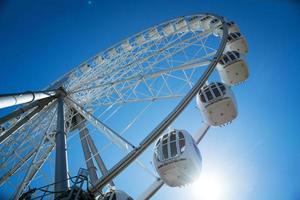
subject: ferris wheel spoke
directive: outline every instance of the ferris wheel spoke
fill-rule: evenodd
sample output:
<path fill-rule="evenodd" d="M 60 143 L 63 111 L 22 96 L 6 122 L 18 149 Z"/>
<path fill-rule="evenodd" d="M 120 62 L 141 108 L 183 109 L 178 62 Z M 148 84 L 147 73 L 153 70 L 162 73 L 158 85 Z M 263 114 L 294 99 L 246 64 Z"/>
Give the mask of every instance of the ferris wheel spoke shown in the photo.
<path fill-rule="evenodd" d="M 53 123 L 53 122 L 57 116 L 56 115 L 56 108 L 52 114 L 50 122 L 49 122 L 42 139 L 40 143 L 36 146 L 34 155 L 25 175 L 17 190 L 15 191 L 14 196 L 15 197 L 19 196 L 19 194 L 23 191 L 26 186 L 30 184 L 31 181 L 46 161 L 55 146 L 55 142 L 50 142 L 53 141 L 55 136 L 53 135 L 51 136 L 47 133 L 55 127 Z M 52 137 L 51 139 L 50 141 L 50 137 Z"/>
<path fill-rule="evenodd" d="M 145 102 L 152 102 L 160 100 L 165 100 L 179 98 L 184 96 L 185 94 L 181 94 L 176 95 L 162 96 L 157 97 L 143 98 L 132 99 L 120 100 L 108 102 L 98 103 L 93 104 L 92 106 L 108 106 L 122 104 L 132 103 Z"/>
<path fill-rule="evenodd" d="M 102 87 L 115 85 L 123 82 L 135 80 L 144 79 L 155 78 L 160 76 L 163 74 L 165 75 L 169 73 L 181 70 L 187 70 L 192 68 L 196 68 L 204 66 L 206 66 L 211 62 L 209 61 L 211 60 L 207 59 L 215 54 L 215 52 L 212 53 L 207 55 L 208 56 L 202 59 L 195 59 L 189 62 L 179 66 L 177 66 L 163 70 L 154 73 L 142 75 L 136 75 L 125 79 L 117 80 L 115 81 L 102 84 L 93 86 L 94 87 L 84 88 L 76 91 L 72 91 L 68 93 L 72 94 L 85 91 L 88 90 L 92 90 L 98 88 L 102 88 Z"/>
<path fill-rule="evenodd" d="M 150 50 L 152 49 L 148 46 L 144 48 L 140 47 L 139 48 L 137 52 L 138 53 L 129 54 L 125 56 L 125 59 L 121 59 L 122 62 L 118 63 L 111 61 L 111 64 L 107 65 L 109 66 L 104 67 L 106 70 L 105 74 L 110 75 L 113 71 L 114 69 L 119 70 L 125 69 L 132 68 L 133 63 L 139 63 L 140 60 L 139 55 L 142 59 L 145 53 L 149 54 L 149 52 L 154 52 L 155 56 L 157 54 L 157 50 Z M 102 71 L 103 70 L 102 68 L 98 68 L 98 71 L 96 68 L 95 71 L 92 73 L 96 74 L 100 69 L 100 73 L 98 74 L 103 74 Z M 120 65 L 125 65 L 125 66 L 119 69 L 118 69 L 113 66 L 117 66 Z M 88 76 L 84 78 L 83 79 L 84 80 L 89 80 L 89 76 Z M 82 79 L 80 81 L 81 84 L 85 84 L 87 82 L 82 82 Z M 128 59 L 128 60 L 126 59 L 127 57 Z M 174 42 L 176 41 L 171 41 Z M 130 55 L 129 57 L 127 56 Z M 132 59 L 133 58 L 135 59 Z"/>
<path fill-rule="evenodd" d="M 96 186 L 92 188 L 92 192 L 102 188 L 108 181 L 116 176 L 138 157 L 156 138 L 174 121 L 181 112 L 188 104 L 191 100 L 196 94 L 203 86 L 209 77 L 212 73 L 218 61 L 221 57 L 226 44 L 227 34 L 227 28 L 224 24 L 225 24 L 223 19 L 219 18 L 219 19 L 223 24 L 224 34 L 223 34 L 221 42 L 220 42 L 218 50 L 214 57 L 213 61 L 208 65 L 208 67 L 193 87 L 186 95 L 181 101 L 169 114 L 146 138 L 142 141 L 137 149 L 132 151 L 115 165 L 110 171 L 110 173 L 99 180 Z"/>
<path fill-rule="evenodd" d="M 45 105 L 26 105 L 10 114 L 0 118 L 0 125 L 4 124 L 7 130 L 0 135 L 0 157 L 0 168 L 4 169 L 1 173 L 0 185 L 12 181 L 11 176 L 17 177 L 23 175 L 21 183 L 17 187 L 14 194 L 14 198 L 18 198 L 26 186 L 40 180 L 42 176 L 47 178 L 47 174 L 43 173 L 42 165 L 50 163 L 53 148 L 61 146 L 59 141 L 54 138 L 59 134 L 69 141 L 74 136 L 79 134 L 85 163 L 87 167 L 92 185 L 88 190 L 93 194 L 110 185 L 114 185 L 113 180 L 133 162 L 155 178 L 154 182 L 143 195 L 143 199 L 152 197 L 162 186 L 164 178 L 157 169 L 160 178 L 138 158 L 174 121 L 190 103 L 211 75 L 220 60 L 225 49 L 228 31 L 224 19 L 214 15 L 206 14 L 177 18 L 158 25 L 141 32 L 119 43 L 87 60 L 52 84 L 49 88 L 56 92 L 60 103 L 56 111 L 54 107 L 56 101 L 49 102 Z M 152 110 L 147 108 L 158 108 L 161 104 L 170 106 L 171 110 L 158 125 L 135 146 L 135 137 L 132 141 L 126 139 L 125 133 L 128 133 L 128 138 L 132 138 L 129 133 L 141 125 Z M 100 156 L 110 145 L 115 145 L 127 154 L 108 170 Z M 55 175 L 51 179 L 57 183 L 61 176 L 66 181 L 67 174 L 66 169 L 67 163 L 63 153 L 66 148 L 63 147 L 56 151 L 55 162 Z M 109 142 L 98 150 L 88 130 L 91 124 L 96 132 L 103 135 Z M 210 127 L 206 125 L 194 135 L 196 143 L 200 142 Z M 127 120 L 116 126 L 122 130 L 116 132 L 112 123 L 123 119 L 125 115 Z M 214 26 L 207 19 L 222 22 L 222 31 L 219 24 Z M 54 191 L 67 190 L 68 186 L 59 188 L 55 183 Z M 100 169 L 102 177 L 98 178 L 96 167 Z M 223 32 L 216 37 L 217 31 Z M 58 175 L 61 171 L 64 176 Z M 50 113 L 54 113 L 52 119 Z M 166 106 L 166 111 L 170 108 Z M 142 116 L 147 111 L 147 115 Z"/>
<path fill-rule="evenodd" d="M 45 148 L 44 152 L 40 153 L 42 155 L 39 155 L 39 152 L 36 153 L 29 167 L 26 172 L 24 177 L 14 194 L 14 198 L 18 197 L 27 185 L 29 185 L 32 180 L 44 164 L 52 151 L 54 149 L 55 145 L 52 144 Z"/>
<path fill-rule="evenodd" d="M 127 64 L 119 68 L 113 67 L 113 66 L 111 66 L 117 70 L 113 73 L 116 74 L 117 74 L 123 69 L 127 69 L 132 65 L 138 65 L 141 63 L 143 63 L 151 58 L 152 58 L 155 56 L 161 57 L 163 52 L 169 49 L 173 49 L 174 52 L 171 54 L 167 56 L 170 57 L 175 54 L 181 51 L 181 50 L 190 46 L 196 41 L 194 40 L 199 40 L 196 35 L 182 40 L 179 38 L 181 41 L 175 44 L 171 44 L 166 47 L 164 47 L 161 49 L 154 51 L 154 53 L 149 55 L 146 57 L 139 60 L 134 60 L 136 61 Z M 96 77 L 91 79 L 87 77 L 87 79 L 86 77 L 87 82 L 80 82 L 80 84 L 87 84 L 95 81 L 98 79 L 103 79 L 103 76 L 96 76 Z M 203 36 L 202 39 L 208 37 L 211 33 L 211 31 L 207 31 L 200 34 L 201 35 Z M 72 89 L 70 89 L 71 92 L 79 88 L 77 87 L 76 89 L 76 87 Z M 118 66 L 120 64 L 115 64 L 114 66 Z M 93 74 L 97 74 L 96 72 L 91 74 L 93 77 Z M 109 77 L 112 77 L 112 74 L 109 74 Z M 161 58 L 160 61 L 164 59 L 166 58 Z M 186 42 L 189 41 L 189 43 Z"/>
<path fill-rule="evenodd" d="M 10 177 L 22 167 L 24 163 L 26 163 L 34 154 L 35 156 L 36 150 L 37 149 L 32 149 L 31 151 L 22 158 L 20 159 L 18 163 L 15 164 L 17 165 L 15 165 L 6 173 L 0 178 L 0 186 Z"/>
<path fill-rule="evenodd" d="M 2 144 L 9 136 L 17 131 L 26 123 L 30 120 L 37 114 L 43 110 L 50 102 L 51 101 L 46 101 L 46 102 L 36 108 L 31 112 L 25 116 L 25 117 L 20 120 L 12 127 L 3 133 L 0 137 L 0 144 Z"/>
<path fill-rule="evenodd" d="M 41 147 L 41 145 L 37 144 L 37 146 L 31 145 L 34 147 L 29 151 L 25 152 L 25 156 L 23 151 L 23 153 L 22 154 L 22 150 L 17 150 L 21 148 L 19 147 L 12 152 L 12 155 L 8 156 L 6 156 L 7 158 L 4 163 L 1 163 L 1 166 L 5 165 L 5 162 L 9 160 L 16 160 L 16 163 L 12 165 L 12 166 L 0 179 L 0 185 L 2 185 L 7 179 L 13 175 L 30 159 L 35 156 L 35 155 Z M 52 122 L 54 118 L 54 114 L 53 112 L 52 117 L 50 123 L 48 122 L 47 121 L 48 125 L 45 129 L 45 132 L 42 138 L 43 139 L 38 140 L 35 136 L 35 140 L 37 141 L 41 141 L 40 144 L 43 144 L 47 138 L 47 131 L 51 128 Z M 29 149 L 30 149 L 30 145 L 29 144 L 33 144 L 33 141 L 26 141 L 29 143 L 25 147 Z M 17 158 L 12 158 L 11 156 L 13 155 Z"/>
<path fill-rule="evenodd" d="M 126 94 L 128 94 L 128 98 L 127 98 L 123 95 L 119 100 L 115 99 L 114 101 L 118 101 L 118 103 L 122 103 L 120 102 L 126 103 L 128 100 L 133 101 L 138 100 L 143 98 L 138 96 L 137 90 L 136 87 L 142 83 L 146 87 L 149 92 L 148 95 L 144 94 L 144 100 L 155 99 L 166 99 L 164 98 L 173 96 L 175 98 L 182 95 L 182 93 L 178 94 L 174 94 L 174 93 L 170 88 L 166 80 L 165 76 L 169 76 L 190 84 L 190 80 L 187 76 L 179 77 L 167 73 L 169 72 L 167 71 L 166 70 L 159 73 L 153 74 L 147 76 L 142 79 L 140 77 L 136 82 L 132 79 L 126 80 L 125 79 L 123 83 L 129 83 L 125 86 L 121 88 L 121 92 L 119 88 L 114 87 L 114 90 L 119 90 L 117 94 L 119 96 L 120 96 L 128 91 L 130 91 L 131 92 Z M 159 77 L 161 79 L 162 85 L 166 87 L 166 89 L 165 93 L 160 94 L 160 90 L 155 90 L 152 86 L 145 82 L 146 79 L 152 79 L 157 78 Z M 194 63 L 176 68 L 172 71 L 180 71 L 186 70 L 192 67 L 201 66 L 202 66 L 206 65 L 208 61 L 200 63 Z M 104 95 L 110 100 L 109 96 L 114 96 L 112 95 L 112 91 L 107 88 L 108 96 L 104 89 L 102 89 L 102 93 L 98 94 L 94 94 L 96 98 L 94 99 L 103 99 L 103 98 L 100 97 Z M 132 85 L 131 83 L 130 85 L 129 81 L 133 81 Z M 116 85 L 119 83 L 110 83 Z M 113 101 L 108 100 L 110 101 L 108 102 L 113 103 Z M 134 99 L 133 96 L 130 94 L 134 94 Z M 92 104 L 97 104 L 96 102 Z M 105 101 L 104 102 L 108 101 L 104 99 Z M 135 77 L 133 78 L 137 78 L 139 77 Z M 156 92 L 154 95 L 154 91 Z M 149 99 L 145 99 L 146 97 Z M 102 102 L 99 104 L 103 103 L 103 101 Z M 120 84 L 122 83 L 121 81 Z"/>
<path fill-rule="evenodd" d="M 69 104 L 77 110 L 81 115 L 95 126 L 99 131 L 105 135 L 108 139 L 119 147 L 123 149 L 125 149 L 130 150 L 135 148 L 135 146 L 130 143 L 125 139 L 118 134 L 105 124 L 91 114 L 87 111 L 86 111 L 79 105 L 71 99 L 67 97 L 66 100 Z"/>
<path fill-rule="evenodd" d="M 0 166 L 4 167 L 7 161 L 11 161 L 13 157 L 11 157 L 17 154 L 22 154 L 26 152 L 25 150 L 34 147 L 35 143 L 38 142 L 42 131 L 45 130 L 49 123 L 49 121 L 52 121 L 51 118 L 48 121 L 48 116 L 50 116 L 53 111 L 52 109 L 54 105 L 54 101 L 42 112 L 35 116 L 31 120 L 32 123 L 29 127 L 29 124 L 25 124 L 25 126 L 21 129 L 22 133 L 17 131 L 17 135 L 12 135 L 9 139 L 9 141 L 6 141 L 3 145 L 3 146 L 1 150 L 1 158 L 2 158 Z M 4 149 L 7 148 L 7 151 L 2 151 L 3 148 Z"/>
<path fill-rule="evenodd" d="M 24 114 L 28 113 L 26 112 L 33 108 L 37 107 L 38 105 L 37 103 L 34 103 L 27 105 L 20 108 L 21 109 L 16 110 L 11 113 L 7 114 L 7 115 L 0 118 L 0 124 L 3 124 L 10 120 L 11 120 L 18 117 L 23 114 Z M 42 102 L 46 100 L 44 100 L 39 100 L 39 102 Z"/>

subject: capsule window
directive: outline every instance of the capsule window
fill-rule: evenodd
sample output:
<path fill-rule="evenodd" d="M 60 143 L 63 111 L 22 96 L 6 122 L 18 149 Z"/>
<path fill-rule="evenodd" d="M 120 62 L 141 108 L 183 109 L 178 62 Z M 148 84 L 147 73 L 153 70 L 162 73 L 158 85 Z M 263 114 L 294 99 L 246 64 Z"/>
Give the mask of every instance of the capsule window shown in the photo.
<path fill-rule="evenodd" d="M 235 58 L 240 58 L 240 54 L 236 51 L 233 51 L 233 54 L 237 57 Z"/>
<path fill-rule="evenodd" d="M 234 22 L 229 22 L 227 23 L 229 27 L 230 26 L 231 26 L 235 24 Z"/>
<path fill-rule="evenodd" d="M 210 22 L 213 24 L 215 23 L 218 22 L 218 19 L 215 19 Z"/>
<path fill-rule="evenodd" d="M 221 96 L 221 95 L 218 89 L 217 88 L 213 88 L 213 90 L 215 97 L 217 97 Z"/>
<path fill-rule="evenodd" d="M 162 146 L 163 158 L 164 159 L 168 159 L 168 145 L 166 144 Z"/>
<path fill-rule="evenodd" d="M 179 132 L 178 136 L 179 140 L 184 139 L 184 136 L 182 132 Z"/>
<path fill-rule="evenodd" d="M 175 141 L 170 143 L 171 157 L 173 157 L 177 155 L 176 141 L 175 139 Z"/>
<path fill-rule="evenodd" d="M 213 99 L 213 95 L 212 95 L 211 91 L 207 91 L 206 94 L 206 95 L 208 99 L 208 101 L 211 101 Z"/>
<path fill-rule="evenodd" d="M 223 85 L 221 85 L 220 88 L 223 94 L 224 96 L 226 92 L 225 86 Z"/>
<path fill-rule="evenodd" d="M 155 153 L 156 158 L 159 162 L 160 161 L 162 160 L 161 156 L 162 158 L 161 151 L 161 145 L 160 145 L 156 148 Z"/>
<path fill-rule="evenodd" d="M 206 103 L 206 102 L 205 98 L 203 94 L 200 95 L 201 102 Z"/>
<path fill-rule="evenodd" d="M 160 143 L 161 139 L 159 139 L 156 144 L 157 147 Z"/>
<path fill-rule="evenodd" d="M 179 148 L 181 153 L 185 152 L 184 151 L 185 143 L 185 139 L 182 132 L 179 132 Z"/>
<path fill-rule="evenodd" d="M 197 19 L 199 17 L 197 16 L 193 16 L 195 17 L 191 17 L 189 20 L 189 21 L 193 21 Z"/>
<path fill-rule="evenodd" d="M 225 63 L 228 63 L 230 61 L 228 57 L 227 56 L 226 54 L 223 58 Z"/>
<path fill-rule="evenodd" d="M 200 20 L 203 21 L 204 21 L 210 18 L 211 17 L 207 16 L 205 17 L 204 17 Z"/>
<path fill-rule="evenodd" d="M 172 134 L 171 132 L 170 138 L 170 142 L 176 141 L 176 133 L 174 131 Z"/>
<path fill-rule="evenodd" d="M 228 52 L 228 54 L 231 60 L 235 60 L 235 56 L 230 52 Z"/>
<path fill-rule="evenodd" d="M 168 139 L 168 135 L 167 134 L 163 136 L 162 141 L 163 139 L 162 143 L 165 144 L 166 144 Z"/>

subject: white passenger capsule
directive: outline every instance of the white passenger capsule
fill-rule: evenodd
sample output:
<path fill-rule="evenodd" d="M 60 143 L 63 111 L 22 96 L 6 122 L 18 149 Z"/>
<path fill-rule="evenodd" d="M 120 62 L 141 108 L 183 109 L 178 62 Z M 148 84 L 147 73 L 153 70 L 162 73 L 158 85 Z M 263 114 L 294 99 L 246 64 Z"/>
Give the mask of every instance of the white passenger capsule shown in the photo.
<path fill-rule="evenodd" d="M 162 30 L 165 36 L 168 36 L 174 33 L 175 31 L 174 27 L 172 23 L 168 23 L 168 24 L 164 26 Z"/>
<path fill-rule="evenodd" d="M 117 52 L 115 48 L 112 48 L 108 50 L 108 55 L 110 59 L 113 59 L 117 54 Z"/>
<path fill-rule="evenodd" d="M 160 137 L 156 143 L 153 158 L 155 167 L 160 176 L 164 182 L 168 185 L 172 187 L 182 186 L 191 183 L 196 180 L 199 176 L 201 171 L 202 164 L 202 160 L 200 152 L 196 145 L 194 140 L 190 134 L 186 131 L 182 130 L 174 130 L 168 133 L 167 133 Z"/>
<path fill-rule="evenodd" d="M 204 30 L 208 30 L 210 27 L 210 22 L 214 19 L 210 16 L 205 16 L 201 18 L 200 21 L 201 26 Z"/>
<path fill-rule="evenodd" d="M 97 55 L 94 59 L 94 63 L 97 65 L 100 65 L 104 63 L 104 58 L 103 57 L 99 55 L 98 57 Z"/>
<path fill-rule="evenodd" d="M 80 67 L 80 71 L 83 73 L 87 72 L 90 68 L 89 64 L 84 64 Z"/>
<path fill-rule="evenodd" d="M 126 52 L 130 51 L 131 49 L 132 51 L 132 47 L 128 40 L 127 40 L 121 44 L 122 49 Z"/>
<path fill-rule="evenodd" d="M 216 29 L 218 27 L 222 26 L 222 24 L 221 20 L 217 19 L 219 18 L 215 18 L 211 20 L 209 25 L 210 27 L 210 29 Z"/>
<path fill-rule="evenodd" d="M 248 46 L 245 39 L 244 38 L 241 34 L 240 32 L 236 32 L 228 34 L 226 48 L 225 46 L 225 51 L 236 51 L 242 54 L 246 54 L 248 51 Z"/>
<path fill-rule="evenodd" d="M 197 31 L 202 30 L 201 23 L 200 19 L 202 19 L 198 16 L 194 16 L 188 19 L 189 25 L 191 31 Z"/>
<path fill-rule="evenodd" d="M 72 79 L 76 79 L 76 75 L 73 71 L 70 75 L 69 73 L 69 79 L 74 80 Z"/>
<path fill-rule="evenodd" d="M 240 32 L 240 31 L 239 27 L 235 24 L 236 23 L 232 21 L 230 22 L 226 22 L 228 30 L 228 33 Z M 214 35 L 217 36 L 222 36 L 223 32 L 223 28 L 221 24 L 219 27 L 214 30 Z"/>
<path fill-rule="evenodd" d="M 227 85 L 222 83 L 215 82 L 210 84 L 203 87 L 198 93 L 196 97 L 197 104 L 206 122 L 207 123 L 213 126 L 221 126 L 231 122 L 237 115 L 237 111 L 235 99 L 233 94 L 231 90 Z"/>
<path fill-rule="evenodd" d="M 189 31 L 187 23 L 185 19 L 184 18 L 180 18 L 175 24 L 175 28 L 177 32 L 182 33 L 187 32 Z"/>
<path fill-rule="evenodd" d="M 136 43 L 139 45 L 140 45 L 144 44 L 146 40 L 145 39 L 144 35 L 141 34 L 139 35 L 135 38 Z"/>
<path fill-rule="evenodd" d="M 232 52 L 230 51 L 224 54 L 223 54 L 216 67 L 223 82 L 229 85 L 236 85 L 243 82 L 249 77 L 249 73 L 247 65 L 243 59 L 241 57 L 240 53 L 239 53 L 235 51 Z"/>
<path fill-rule="evenodd" d="M 153 28 L 149 31 L 148 35 L 151 40 L 156 40 L 160 38 L 161 38 L 161 36 L 158 31 L 157 28 Z"/>

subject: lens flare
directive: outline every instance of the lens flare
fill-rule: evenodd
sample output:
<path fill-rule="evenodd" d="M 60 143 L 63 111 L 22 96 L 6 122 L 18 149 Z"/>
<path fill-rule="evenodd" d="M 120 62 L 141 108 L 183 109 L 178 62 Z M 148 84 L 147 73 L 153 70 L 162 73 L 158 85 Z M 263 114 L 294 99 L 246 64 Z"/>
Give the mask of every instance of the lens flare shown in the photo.
<path fill-rule="evenodd" d="M 225 195 L 226 189 L 226 183 L 224 177 L 220 174 L 216 172 L 207 172 L 203 171 L 203 172 L 197 181 L 193 183 L 192 188 L 193 193 L 193 197 L 196 199 L 207 200 L 223 200 Z"/>

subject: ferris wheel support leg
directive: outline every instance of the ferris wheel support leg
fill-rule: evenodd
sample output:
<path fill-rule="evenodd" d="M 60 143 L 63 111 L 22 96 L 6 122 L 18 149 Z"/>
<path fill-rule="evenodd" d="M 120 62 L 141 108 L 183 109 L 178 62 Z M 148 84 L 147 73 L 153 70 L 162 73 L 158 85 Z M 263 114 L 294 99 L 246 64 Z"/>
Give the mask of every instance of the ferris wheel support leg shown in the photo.
<path fill-rule="evenodd" d="M 96 172 L 96 168 L 93 161 L 90 148 L 89 147 L 87 137 L 88 133 L 88 129 L 86 128 L 82 128 L 84 129 L 80 130 L 80 138 L 83 151 L 87 168 L 89 173 L 89 175 L 92 185 L 94 185 L 98 179 L 97 173 Z"/>
<path fill-rule="evenodd" d="M 117 133 L 112 129 L 97 118 L 87 111 L 77 103 L 73 100 L 70 98 L 66 97 L 66 102 L 70 105 L 87 120 L 91 122 L 97 129 L 107 137 L 110 141 L 118 146 L 123 149 L 130 150 L 135 148 L 136 147 L 127 141 L 127 140 Z"/>
<path fill-rule="evenodd" d="M 57 115 L 57 132 L 55 136 L 56 147 L 55 164 L 55 192 L 59 192 L 65 191 L 67 190 L 69 186 L 67 169 L 68 169 L 67 159 L 66 138 L 66 134 L 64 128 L 64 106 L 63 97 L 59 97 L 58 100 Z M 56 196 L 60 195 L 58 194 L 60 193 L 56 193 Z"/>
<path fill-rule="evenodd" d="M 29 92 L 10 94 L 6 94 L 0 95 L 0 109 L 21 104 L 29 103 L 34 102 L 37 100 L 44 99 L 53 96 L 57 95 L 58 91 L 52 90 L 54 91 L 49 91 L 33 92 Z"/>
<path fill-rule="evenodd" d="M 87 140 L 90 147 L 93 155 L 101 172 L 103 176 L 107 174 L 108 172 L 107 168 L 106 168 L 105 164 L 102 159 L 89 133 L 87 135 Z M 111 180 L 109 183 L 110 186 L 115 186 L 114 182 Z"/>

